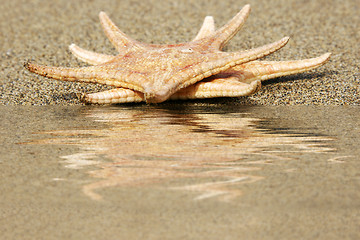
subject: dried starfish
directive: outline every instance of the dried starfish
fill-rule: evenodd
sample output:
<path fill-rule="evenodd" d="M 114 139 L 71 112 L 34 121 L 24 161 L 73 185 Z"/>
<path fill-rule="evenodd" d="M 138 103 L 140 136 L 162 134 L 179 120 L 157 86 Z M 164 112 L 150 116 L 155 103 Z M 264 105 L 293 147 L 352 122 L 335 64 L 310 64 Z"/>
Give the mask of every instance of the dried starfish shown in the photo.
<path fill-rule="evenodd" d="M 330 52 L 316 58 L 293 61 L 253 61 L 272 53 L 283 47 L 288 41 L 288 37 L 267 45 L 249 50 L 229 53 L 220 51 L 225 45 L 242 27 L 250 12 L 250 5 L 245 5 L 238 14 L 225 25 L 215 31 L 214 19 L 210 16 L 206 17 L 200 31 L 192 41 L 178 44 L 160 45 L 142 43 L 132 39 L 119 30 L 104 12 L 100 12 L 99 17 L 105 33 L 120 54 L 116 56 L 106 55 L 84 50 L 73 44 L 69 48 L 76 57 L 94 66 L 78 68 L 69 68 L 42 66 L 28 62 L 24 65 L 34 73 L 59 80 L 98 83 L 116 87 L 115 89 L 86 95 L 82 98 L 85 102 L 96 103 L 117 103 L 145 101 L 151 103 L 163 102 L 168 99 L 183 99 L 245 96 L 250 95 L 258 91 L 261 85 L 261 81 L 282 76 L 303 72 L 317 67 L 325 63 L 330 58 Z"/>

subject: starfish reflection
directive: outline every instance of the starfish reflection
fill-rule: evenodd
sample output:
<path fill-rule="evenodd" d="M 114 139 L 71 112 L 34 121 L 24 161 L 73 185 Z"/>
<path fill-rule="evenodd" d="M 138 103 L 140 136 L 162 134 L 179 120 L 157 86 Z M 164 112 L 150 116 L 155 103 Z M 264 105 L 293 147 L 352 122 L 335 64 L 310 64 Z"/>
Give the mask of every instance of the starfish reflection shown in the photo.
<path fill-rule="evenodd" d="M 258 124 L 261 120 L 244 113 L 223 113 L 219 114 L 199 111 L 174 111 L 152 107 L 151 111 L 145 111 L 141 109 L 91 109 L 85 115 L 99 122 L 106 122 L 107 127 L 103 129 L 73 130 L 53 131 L 44 133 L 61 137 L 38 140 L 35 144 L 75 144 L 80 146 L 80 152 L 62 157 L 69 168 L 81 168 L 88 165 L 95 165 L 97 170 L 92 170 L 88 173 L 99 180 L 83 186 L 83 192 L 93 199 L 99 200 L 103 197 L 98 193 L 100 189 L 117 186 L 130 187 L 149 185 L 158 186 L 165 184 L 167 188 L 174 190 L 183 190 L 196 192 L 196 200 L 215 197 L 221 200 L 229 200 L 242 194 L 239 186 L 260 180 L 264 178 L 253 173 L 269 164 L 280 163 L 285 160 L 295 159 L 287 152 L 316 153 L 327 152 L 332 150 L 323 143 L 330 139 L 324 137 L 272 132 L 267 129 L 259 128 Z"/>

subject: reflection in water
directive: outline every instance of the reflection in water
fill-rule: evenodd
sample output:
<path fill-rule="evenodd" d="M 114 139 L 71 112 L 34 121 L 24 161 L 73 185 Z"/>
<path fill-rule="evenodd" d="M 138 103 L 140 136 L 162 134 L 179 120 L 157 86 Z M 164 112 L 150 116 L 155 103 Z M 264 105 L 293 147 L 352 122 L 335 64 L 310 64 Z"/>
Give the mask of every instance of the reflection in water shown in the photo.
<path fill-rule="evenodd" d="M 272 129 L 262 129 L 257 126 L 265 120 L 251 118 L 248 114 L 240 113 L 213 113 L 197 111 L 180 111 L 152 108 L 151 110 L 123 109 L 92 109 L 87 112 L 86 116 L 100 122 L 106 122 L 109 127 L 102 129 L 53 131 L 45 133 L 61 137 L 39 140 L 35 144 L 75 144 L 80 146 L 80 152 L 66 156 L 62 156 L 69 168 L 78 168 L 90 165 L 95 165 L 97 170 L 89 171 L 90 175 L 101 180 L 83 186 L 84 193 L 90 197 L 98 200 L 102 198 L 97 192 L 98 189 L 113 186 L 137 186 L 161 184 L 165 184 L 171 189 L 179 189 L 198 192 L 196 199 L 216 197 L 222 200 L 228 200 L 240 195 L 239 184 L 254 182 L 264 178 L 253 174 L 255 170 L 259 170 L 267 164 L 279 163 L 283 160 L 294 159 L 286 153 L 305 152 L 326 152 L 332 150 L 324 146 L 323 141 L 329 138 L 270 131 Z M 294 171 L 293 168 L 285 171 Z"/>

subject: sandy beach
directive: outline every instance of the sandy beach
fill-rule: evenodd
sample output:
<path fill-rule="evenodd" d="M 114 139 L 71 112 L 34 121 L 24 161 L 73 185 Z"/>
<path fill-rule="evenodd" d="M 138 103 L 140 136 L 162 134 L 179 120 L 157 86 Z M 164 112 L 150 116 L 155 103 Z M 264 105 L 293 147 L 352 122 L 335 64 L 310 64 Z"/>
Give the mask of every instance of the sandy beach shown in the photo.
<path fill-rule="evenodd" d="M 2 2 L 2 13 L 0 17 L 0 105 L 75 105 L 82 104 L 78 98 L 79 94 L 100 91 L 108 88 L 100 85 L 62 82 L 39 76 L 29 72 L 23 66 L 24 62 L 31 60 L 40 64 L 70 67 L 87 66 L 69 53 L 68 47 L 72 42 L 84 48 L 102 53 L 116 54 L 116 52 L 103 33 L 98 18 L 99 11 L 105 11 L 121 30 L 133 38 L 147 43 L 177 43 L 191 40 L 199 29 L 205 16 L 209 15 L 214 16 L 218 28 L 224 24 L 236 14 L 243 5 L 250 3 L 253 10 L 243 29 L 231 40 L 225 51 L 235 51 L 260 46 L 277 40 L 285 36 L 292 37 L 286 47 L 266 58 L 270 60 L 281 60 L 302 59 L 314 57 L 330 51 L 332 56 L 329 62 L 316 70 L 292 76 L 275 79 L 264 83 L 262 89 L 253 96 L 228 100 L 236 101 L 240 104 L 267 105 L 360 105 L 360 91 L 359 56 L 360 52 L 359 35 L 360 18 L 358 1 L 353 0 L 339 1 L 303 1 L 291 0 L 267 1 L 263 0 L 237 1 L 231 0 L 223 1 L 209 0 L 170 1 L 166 0 L 142 1 L 97 0 L 91 1 L 36 1 L 14 0 Z M 214 99 L 209 101 L 215 102 L 220 100 Z"/>

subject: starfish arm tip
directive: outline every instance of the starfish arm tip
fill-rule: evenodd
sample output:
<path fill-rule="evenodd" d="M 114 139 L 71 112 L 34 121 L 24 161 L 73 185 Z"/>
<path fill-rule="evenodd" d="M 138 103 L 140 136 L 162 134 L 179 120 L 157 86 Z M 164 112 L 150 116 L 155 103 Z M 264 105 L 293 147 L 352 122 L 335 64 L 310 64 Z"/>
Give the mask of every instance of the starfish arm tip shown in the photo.
<path fill-rule="evenodd" d="M 214 17 L 212 16 L 206 16 L 204 20 L 204 22 L 214 22 Z"/>
<path fill-rule="evenodd" d="M 312 58 L 313 59 L 309 59 L 307 60 L 312 60 L 314 66 L 320 66 L 324 64 L 328 61 L 329 61 L 330 57 L 331 57 L 331 53 L 329 52 L 327 53 L 326 53 L 318 57 Z M 304 61 L 306 61 L 305 59 Z"/>
<path fill-rule="evenodd" d="M 244 5 L 243 9 L 246 8 L 248 8 L 250 10 L 251 9 L 251 5 L 249 4 L 245 4 L 247 5 Z"/>
<path fill-rule="evenodd" d="M 331 52 L 328 52 L 324 54 L 320 57 L 322 57 L 326 60 L 325 61 L 329 60 L 332 54 Z"/>
<path fill-rule="evenodd" d="M 24 67 L 29 70 L 29 71 L 34 72 L 34 70 L 36 67 L 37 66 L 33 64 L 31 60 L 28 60 L 24 62 Z"/>
<path fill-rule="evenodd" d="M 72 43 L 71 43 L 68 48 L 69 48 L 70 52 L 71 51 L 77 47 L 76 44 Z"/>
<path fill-rule="evenodd" d="M 289 36 L 286 36 L 284 37 L 277 42 L 274 43 L 277 44 L 281 47 L 279 49 L 283 47 L 289 42 L 290 38 Z"/>
<path fill-rule="evenodd" d="M 25 68 L 29 70 L 29 68 L 30 60 L 26 60 L 23 65 Z"/>
<path fill-rule="evenodd" d="M 243 6 L 240 10 L 242 12 L 247 12 L 245 13 L 250 14 L 251 10 L 251 5 L 249 4 L 247 4 Z"/>
<path fill-rule="evenodd" d="M 331 53 L 329 52 L 326 53 L 316 58 L 313 59 L 317 59 L 318 65 L 319 66 L 323 65 L 324 64 L 329 61 L 330 57 L 331 57 Z"/>
<path fill-rule="evenodd" d="M 290 40 L 290 36 L 286 36 L 282 38 L 281 41 L 286 42 L 286 43 Z"/>

